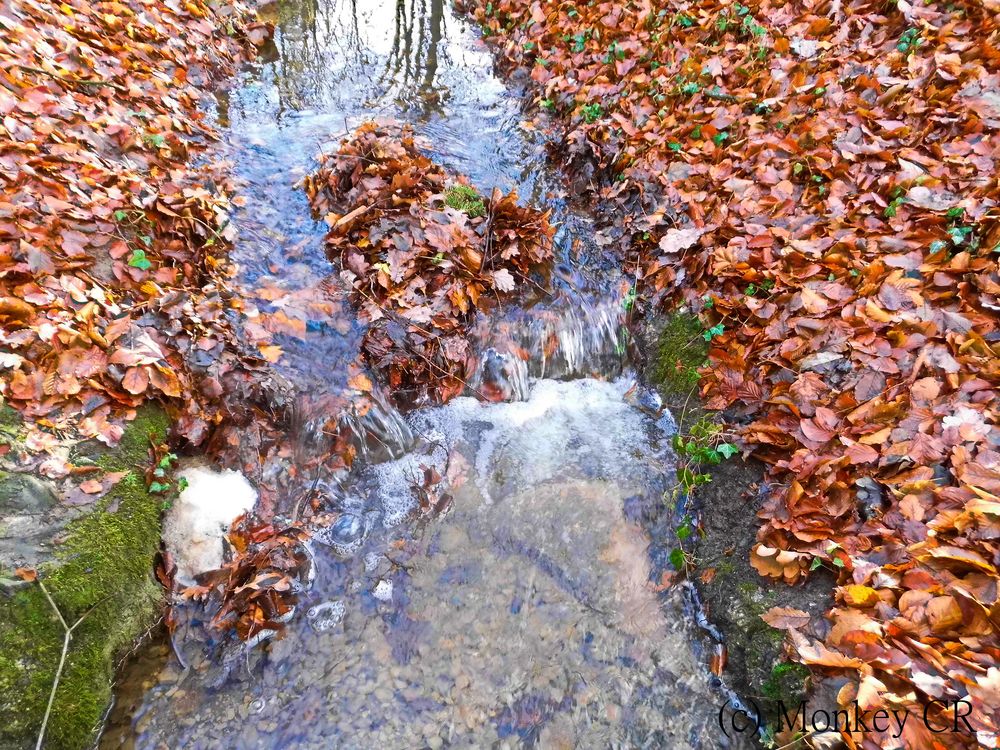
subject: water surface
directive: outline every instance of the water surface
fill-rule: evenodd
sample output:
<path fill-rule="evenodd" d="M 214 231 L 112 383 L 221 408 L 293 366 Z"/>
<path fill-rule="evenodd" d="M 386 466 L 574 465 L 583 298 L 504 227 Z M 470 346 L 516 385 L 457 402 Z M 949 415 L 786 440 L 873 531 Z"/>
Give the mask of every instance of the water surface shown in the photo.
<path fill-rule="evenodd" d="M 673 485 L 672 420 L 630 376 L 618 264 L 604 256 L 590 220 L 567 200 L 558 178 L 544 168 L 544 138 L 522 127 L 519 101 L 492 72 L 490 53 L 474 31 L 440 0 L 361 2 L 297 0 L 271 7 L 278 26 L 273 45 L 219 101 L 219 118 L 246 203 L 234 216 L 240 232 L 233 253 L 245 293 L 271 328 L 276 313 L 292 322 L 275 333 L 285 355 L 278 366 L 305 401 L 342 391 L 363 331 L 321 243 L 326 226 L 312 220 L 304 194 L 291 186 L 314 166 L 314 157 L 370 116 L 390 117 L 410 123 L 430 142 L 434 157 L 488 193 L 495 185 L 551 209 L 561 227 L 551 293 L 533 292 L 482 321 L 473 335 L 486 363 L 503 371 L 510 403 L 486 404 L 471 395 L 401 416 L 386 405 L 366 422 L 382 448 L 365 455 L 351 474 L 321 478 L 333 523 L 314 530 L 314 577 L 283 637 L 248 650 L 206 629 L 207 613 L 184 609 L 172 645 L 153 643 L 125 675 L 103 748 L 717 747 L 716 708 L 723 700 L 712 685 L 682 587 L 664 585 L 679 510 L 669 502 Z M 443 477 L 430 498 L 419 485 L 428 470 Z M 512 343 L 533 355 L 527 363 L 503 358 Z"/>

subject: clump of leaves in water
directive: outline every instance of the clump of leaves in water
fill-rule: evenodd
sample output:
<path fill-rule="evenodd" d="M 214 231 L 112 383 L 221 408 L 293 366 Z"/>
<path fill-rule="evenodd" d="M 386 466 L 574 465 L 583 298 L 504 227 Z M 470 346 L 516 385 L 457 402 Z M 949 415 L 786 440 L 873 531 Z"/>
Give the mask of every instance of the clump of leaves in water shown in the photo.
<path fill-rule="evenodd" d="M 459 184 L 448 188 L 445 194 L 445 202 L 447 206 L 466 213 L 471 219 L 485 215 L 486 209 L 482 197 L 470 186 Z"/>
<path fill-rule="evenodd" d="M 331 226 L 325 240 L 327 252 L 355 272 L 351 297 L 369 326 L 361 343 L 362 360 L 383 378 L 389 394 L 398 402 L 446 401 L 465 390 L 475 364 L 468 354 L 470 326 L 481 298 L 499 299 L 515 291 L 539 268 L 551 260 L 554 230 L 546 212 L 519 203 L 516 192 L 502 194 L 498 189 L 480 196 L 464 176 L 453 175 L 427 157 L 411 129 L 365 123 L 333 154 L 328 154 L 302 184 L 317 215 L 326 215 Z M 370 394 L 373 384 L 360 377 L 351 389 Z M 453 210 L 440 211 L 442 201 Z"/>

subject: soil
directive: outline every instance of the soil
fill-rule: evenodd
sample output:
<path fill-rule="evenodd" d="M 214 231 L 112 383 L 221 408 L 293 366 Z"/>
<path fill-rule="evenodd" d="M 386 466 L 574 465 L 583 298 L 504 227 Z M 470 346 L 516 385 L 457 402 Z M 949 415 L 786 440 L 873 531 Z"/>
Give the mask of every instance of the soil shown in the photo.
<path fill-rule="evenodd" d="M 715 466 L 702 465 L 697 471 L 709 474 L 712 480 L 699 488 L 689 502 L 698 519 L 688 554 L 696 569 L 690 573 L 708 622 L 707 636 L 714 639 L 720 634 L 726 647 L 726 661 L 720 677 L 726 687 L 734 691 L 748 707 L 762 713 L 768 725 L 776 714 L 780 700 L 787 706 L 797 704 L 814 690 L 807 669 L 786 659 L 783 632 L 768 626 L 760 617 L 773 606 L 803 609 L 819 619 L 831 605 L 834 580 L 830 574 L 819 569 L 802 584 L 792 586 L 773 582 L 759 575 L 748 559 L 760 523 L 757 515 L 765 490 L 765 465 L 753 458 L 743 459 L 738 455 Z M 719 415 L 703 410 L 698 396 L 696 368 L 703 363 L 705 348 L 698 319 L 681 311 L 670 315 L 651 315 L 634 327 L 641 375 L 660 395 L 677 420 L 681 435 L 701 418 L 718 419 Z"/>

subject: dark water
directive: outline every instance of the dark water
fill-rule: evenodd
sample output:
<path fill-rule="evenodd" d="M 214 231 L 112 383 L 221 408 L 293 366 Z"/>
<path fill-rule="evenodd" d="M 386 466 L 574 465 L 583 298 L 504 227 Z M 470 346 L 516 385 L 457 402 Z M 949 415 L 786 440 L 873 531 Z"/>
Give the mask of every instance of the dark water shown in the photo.
<path fill-rule="evenodd" d="M 273 45 L 219 101 L 219 117 L 246 203 L 236 212 L 238 280 L 266 328 L 278 313 L 287 321 L 274 340 L 285 350 L 279 368 L 304 397 L 341 390 L 362 333 L 336 272 L 321 249 L 325 226 L 311 220 L 306 197 L 292 185 L 314 166 L 314 156 L 371 116 L 406 120 L 431 142 L 435 159 L 470 178 L 481 191 L 517 189 L 523 199 L 551 207 L 561 226 L 552 294 L 539 294 L 499 311 L 475 334 L 483 350 L 509 338 L 538 355 L 511 375 L 513 403 L 485 404 L 468 397 L 404 416 L 385 408 L 380 438 L 390 449 L 330 483 L 338 523 L 317 533 L 313 545 L 315 577 L 281 639 L 247 650 L 206 629 L 206 614 L 185 609 L 171 646 L 155 642 L 125 673 L 101 748 L 726 747 L 713 722 L 722 699 L 713 687 L 679 588 L 657 586 L 674 545 L 672 418 L 655 409 L 655 399 L 633 387 L 622 333 L 622 280 L 613 259 L 605 258 L 587 216 L 573 208 L 557 178 L 544 168 L 544 136 L 522 127 L 519 101 L 493 73 L 490 53 L 474 31 L 441 0 L 349 2 L 283 2 L 272 9 L 278 27 Z M 428 466 L 439 472 L 452 501 L 444 514 L 420 518 L 415 482 Z M 558 355 L 542 356 L 539 342 L 551 335 L 560 340 Z"/>

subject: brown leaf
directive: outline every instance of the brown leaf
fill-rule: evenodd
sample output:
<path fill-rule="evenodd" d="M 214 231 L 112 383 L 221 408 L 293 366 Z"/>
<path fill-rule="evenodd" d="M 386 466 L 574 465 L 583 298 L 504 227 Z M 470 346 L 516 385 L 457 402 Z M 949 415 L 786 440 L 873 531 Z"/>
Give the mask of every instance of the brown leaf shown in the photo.
<path fill-rule="evenodd" d="M 777 629 L 795 629 L 804 627 L 808 625 L 811 619 L 809 613 L 793 608 L 773 607 L 761 615 L 761 619 L 770 626 Z"/>

